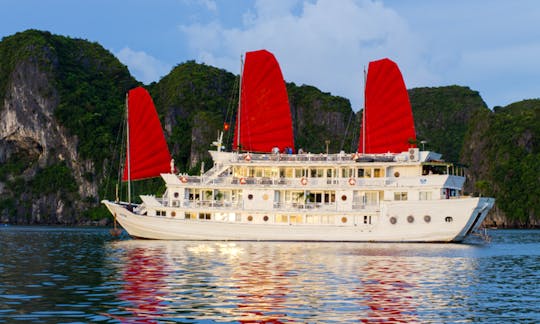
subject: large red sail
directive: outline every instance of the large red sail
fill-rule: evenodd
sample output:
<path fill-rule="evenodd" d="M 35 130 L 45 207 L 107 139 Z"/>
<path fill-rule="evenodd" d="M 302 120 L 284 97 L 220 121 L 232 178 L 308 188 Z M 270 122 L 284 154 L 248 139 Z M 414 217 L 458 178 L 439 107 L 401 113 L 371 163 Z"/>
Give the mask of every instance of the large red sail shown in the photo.
<path fill-rule="evenodd" d="M 412 111 L 404 81 L 397 64 L 386 58 L 376 61 L 370 62 L 366 81 L 364 117 L 358 148 L 358 152 L 369 154 L 386 153 L 399 153 L 407 150 L 416 139 Z"/>
<path fill-rule="evenodd" d="M 163 173 L 170 172 L 170 168 L 171 156 L 168 149 L 160 122 L 152 99 L 147 90 L 141 87 L 137 87 L 128 92 L 128 113 L 129 141 L 125 167 L 124 168 L 123 181 L 134 180 L 156 177 Z M 127 176 L 130 171 L 131 177 Z"/>
<path fill-rule="evenodd" d="M 239 113 L 240 119 L 237 115 L 237 122 L 234 135 L 233 150 L 240 146 L 240 150 L 255 152 L 271 152 L 273 147 L 277 147 L 282 151 L 287 148 L 294 149 L 294 144 L 292 122 L 288 97 L 281 69 L 273 54 L 265 50 L 246 52 L 245 63 L 243 69 Z"/>

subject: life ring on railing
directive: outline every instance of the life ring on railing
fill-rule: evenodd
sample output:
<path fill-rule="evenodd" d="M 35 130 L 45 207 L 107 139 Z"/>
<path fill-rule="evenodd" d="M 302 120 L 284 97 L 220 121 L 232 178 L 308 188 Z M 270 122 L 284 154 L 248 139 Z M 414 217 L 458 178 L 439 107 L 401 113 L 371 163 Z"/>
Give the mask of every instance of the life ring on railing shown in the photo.
<path fill-rule="evenodd" d="M 188 181 L 188 180 L 185 176 L 181 176 L 180 179 L 181 182 L 183 183 L 187 183 Z"/>
<path fill-rule="evenodd" d="M 354 186 L 356 184 L 356 180 L 354 178 L 350 178 L 348 181 L 349 185 Z"/>
<path fill-rule="evenodd" d="M 246 184 L 247 183 L 246 178 L 242 177 L 241 179 L 240 177 L 239 183 L 242 184 Z"/>
<path fill-rule="evenodd" d="M 352 154 L 351 158 L 352 160 L 356 160 L 359 159 L 360 155 L 359 157 L 358 153 L 353 153 L 355 154 Z"/>
<path fill-rule="evenodd" d="M 250 154 L 248 153 L 244 156 L 244 160 L 247 162 L 250 162 L 251 160 L 252 159 Z"/>
<path fill-rule="evenodd" d="M 307 185 L 308 181 L 307 178 L 303 177 L 302 179 L 301 177 L 300 183 L 303 185 Z"/>

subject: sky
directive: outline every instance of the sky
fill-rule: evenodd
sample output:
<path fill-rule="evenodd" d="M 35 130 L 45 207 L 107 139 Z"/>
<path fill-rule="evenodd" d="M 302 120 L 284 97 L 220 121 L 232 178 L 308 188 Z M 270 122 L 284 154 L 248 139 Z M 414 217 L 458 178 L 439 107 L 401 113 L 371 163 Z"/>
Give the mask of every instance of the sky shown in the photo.
<path fill-rule="evenodd" d="M 311 85 L 323 91 L 349 99 L 355 112 L 363 107 L 364 69 L 372 61 L 387 57 L 396 62 L 400 68 L 407 88 L 456 85 L 467 86 L 479 92 L 489 108 L 540 97 L 540 0 L 455 0 L 449 1 L 413 0 L 159 0 L 0 0 L 0 38 L 29 29 L 45 30 L 55 34 L 97 42 L 114 54 L 139 81 L 147 84 L 166 75 L 177 65 L 190 60 L 225 69 L 238 75 L 240 69 L 240 57 L 247 51 L 266 49 L 273 53 L 280 64 L 286 82 Z"/>

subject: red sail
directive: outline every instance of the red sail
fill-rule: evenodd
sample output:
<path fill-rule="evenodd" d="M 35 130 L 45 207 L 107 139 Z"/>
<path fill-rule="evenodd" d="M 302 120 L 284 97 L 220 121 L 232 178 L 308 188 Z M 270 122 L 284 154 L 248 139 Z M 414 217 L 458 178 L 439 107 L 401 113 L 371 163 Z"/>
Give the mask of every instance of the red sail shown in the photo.
<path fill-rule="evenodd" d="M 368 154 L 387 153 L 399 153 L 407 150 L 416 139 L 412 111 L 407 91 L 400 70 L 395 62 L 387 58 L 369 63 L 365 92 L 365 101 L 364 118 L 360 138 L 358 151 Z"/>
<path fill-rule="evenodd" d="M 282 151 L 286 148 L 294 149 L 293 130 L 289 102 L 284 80 L 278 63 L 273 54 L 265 50 L 246 52 L 245 63 L 243 69 L 239 113 L 240 119 L 238 115 L 234 134 L 233 149 L 237 149 L 239 144 L 241 150 L 255 152 L 271 152 L 273 147 L 277 147 Z"/>
<path fill-rule="evenodd" d="M 141 87 L 138 87 L 129 91 L 128 96 L 128 116 L 129 138 L 128 151 L 123 177 L 124 182 L 129 179 L 134 180 L 156 177 L 163 173 L 170 172 L 170 166 L 171 158 L 154 104 L 147 90 Z M 128 170 L 132 174 L 128 179 Z"/>

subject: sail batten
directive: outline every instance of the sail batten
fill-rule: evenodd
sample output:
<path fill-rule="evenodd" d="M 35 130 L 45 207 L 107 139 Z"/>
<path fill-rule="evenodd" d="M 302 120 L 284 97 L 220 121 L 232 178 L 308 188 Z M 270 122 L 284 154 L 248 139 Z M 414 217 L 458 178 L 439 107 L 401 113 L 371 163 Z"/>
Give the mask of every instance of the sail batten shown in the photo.
<path fill-rule="evenodd" d="M 126 165 L 124 166 L 123 181 L 145 179 L 159 176 L 162 173 L 166 173 L 170 171 L 170 167 L 171 157 L 153 101 L 147 90 L 142 87 L 137 87 L 128 92 L 127 106 L 128 112 L 128 140 Z"/>
<path fill-rule="evenodd" d="M 397 64 L 386 58 L 376 61 L 370 62 L 368 68 L 365 93 L 365 103 L 363 123 L 359 142 L 358 151 L 367 154 L 392 153 L 399 153 L 407 150 L 416 140 L 412 111 L 404 81 Z"/>
<path fill-rule="evenodd" d="M 234 134 L 233 149 L 238 149 L 255 152 L 271 152 L 275 146 L 282 150 L 286 148 L 294 148 L 293 132 L 289 101 L 282 73 L 278 63 L 273 54 L 265 50 L 261 50 L 246 53 L 244 66 L 242 70 L 239 114 Z"/>

